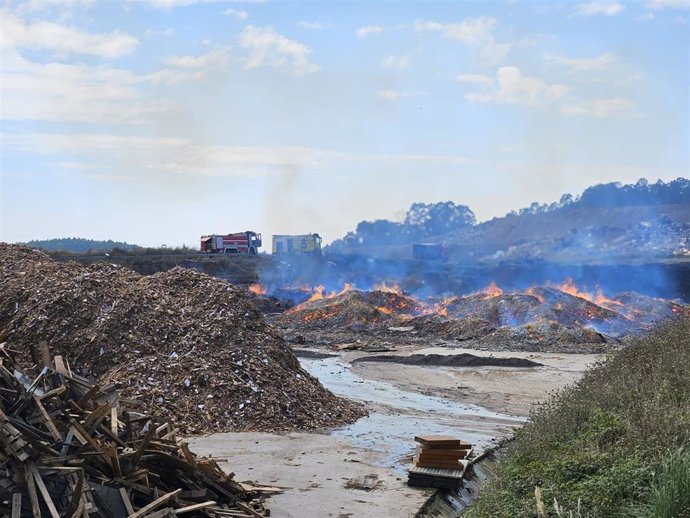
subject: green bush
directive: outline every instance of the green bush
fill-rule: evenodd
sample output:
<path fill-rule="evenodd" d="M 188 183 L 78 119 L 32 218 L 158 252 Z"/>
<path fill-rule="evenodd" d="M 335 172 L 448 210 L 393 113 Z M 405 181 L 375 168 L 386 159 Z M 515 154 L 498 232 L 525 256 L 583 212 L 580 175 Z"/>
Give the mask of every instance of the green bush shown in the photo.
<path fill-rule="evenodd" d="M 633 508 L 643 516 L 680 518 L 689 515 L 687 503 L 690 493 L 687 452 L 681 455 L 676 452 L 690 443 L 690 320 L 666 325 L 590 369 L 578 383 L 554 395 L 534 412 L 529 423 L 516 432 L 516 440 L 506 447 L 503 459 L 494 477 L 490 479 L 466 515 L 476 517 L 536 517 L 535 487 L 539 487 L 548 516 L 568 516 L 562 509 L 584 509 L 582 517 L 631 517 Z M 657 509 L 670 509 L 672 514 L 663 514 Z"/>

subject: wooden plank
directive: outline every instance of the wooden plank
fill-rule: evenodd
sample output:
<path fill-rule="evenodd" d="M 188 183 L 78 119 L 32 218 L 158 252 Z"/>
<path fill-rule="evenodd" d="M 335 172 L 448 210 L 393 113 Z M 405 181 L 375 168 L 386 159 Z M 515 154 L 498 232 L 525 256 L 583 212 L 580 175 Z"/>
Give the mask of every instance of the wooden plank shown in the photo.
<path fill-rule="evenodd" d="M 134 509 L 133 508 L 126 489 L 124 487 L 120 487 L 122 488 L 119 488 L 119 492 L 123 501 L 125 507 L 128 513 L 128 515 L 132 515 L 134 513 Z"/>
<path fill-rule="evenodd" d="M 40 362 L 39 367 L 45 367 L 52 368 L 52 365 L 50 352 L 48 342 L 44 340 L 40 341 L 39 340 L 38 349 Z"/>
<path fill-rule="evenodd" d="M 57 355 L 54 357 L 54 361 L 55 371 L 60 374 L 64 375 L 68 375 L 68 372 L 66 367 L 62 356 L 61 355 Z"/>
<path fill-rule="evenodd" d="M 158 518 L 173 517 L 175 516 L 173 510 L 173 508 L 167 507 L 158 511 L 152 512 L 154 513 L 147 514 L 145 518 Z"/>
<path fill-rule="evenodd" d="M 248 506 L 240 502 L 236 502 L 235 504 L 238 508 L 247 513 L 251 516 L 257 518 L 264 518 L 264 516 Z"/>
<path fill-rule="evenodd" d="M 214 501 L 209 501 L 200 503 L 181 508 L 174 510 L 174 514 L 178 515 L 204 508 L 212 506 L 217 503 Z"/>
<path fill-rule="evenodd" d="M 165 494 L 143 507 L 137 511 L 129 515 L 129 518 L 137 518 L 142 517 L 178 494 L 183 490 L 179 488 L 171 492 Z"/>
<path fill-rule="evenodd" d="M 41 518 L 41 514 L 39 502 L 33 475 L 31 471 L 31 467 L 29 463 L 24 465 L 25 479 L 27 486 L 31 503 L 33 518 Z"/>
<path fill-rule="evenodd" d="M 53 438 L 57 441 L 63 441 L 63 437 L 55 425 L 55 424 L 42 404 L 40 399 L 34 395 L 33 398 L 34 398 L 35 406 L 38 409 L 43 421 Z"/>
<path fill-rule="evenodd" d="M 51 398 L 60 395 L 65 392 L 66 392 L 67 388 L 63 385 L 62 385 L 58 387 L 45 393 L 41 396 L 39 398 L 41 401 L 50 399 Z"/>
<path fill-rule="evenodd" d="M 22 498 L 22 493 L 14 493 L 12 496 L 12 511 L 11 518 L 21 518 Z"/>
<path fill-rule="evenodd" d="M 35 480 L 39 490 L 48 509 L 52 517 L 53 518 L 61 518 L 59 513 L 56 508 L 49 493 L 41 476 L 33 463 L 29 463 L 29 468 Z"/>
<path fill-rule="evenodd" d="M 111 410 L 110 423 L 111 427 L 111 431 L 116 437 L 118 433 L 118 414 L 117 407 L 112 405 Z"/>
<path fill-rule="evenodd" d="M 84 428 L 90 432 L 92 432 L 98 425 L 103 418 L 110 413 L 111 406 L 108 404 L 103 404 L 87 415 L 84 419 Z"/>
<path fill-rule="evenodd" d="M 138 464 L 146 448 L 153 437 L 156 431 L 156 429 L 153 422 L 151 421 L 149 428 L 141 444 L 134 455 L 132 459 L 131 469 L 134 470 Z"/>

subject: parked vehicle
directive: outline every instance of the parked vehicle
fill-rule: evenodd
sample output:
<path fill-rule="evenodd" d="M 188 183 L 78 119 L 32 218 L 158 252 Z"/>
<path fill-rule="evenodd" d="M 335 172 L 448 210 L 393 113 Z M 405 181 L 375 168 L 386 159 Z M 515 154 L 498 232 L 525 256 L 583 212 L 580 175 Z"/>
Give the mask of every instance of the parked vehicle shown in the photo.
<path fill-rule="evenodd" d="M 258 249 L 262 244 L 262 234 L 250 231 L 236 233 L 223 235 L 206 235 L 201 237 L 200 246 L 200 251 L 207 253 L 258 254 Z"/>
<path fill-rule="evenodd" d="M 306 254 L 321 255 L 322 238 L 316 233 L 302 235 L 272 235 L 272 254 Z"/>

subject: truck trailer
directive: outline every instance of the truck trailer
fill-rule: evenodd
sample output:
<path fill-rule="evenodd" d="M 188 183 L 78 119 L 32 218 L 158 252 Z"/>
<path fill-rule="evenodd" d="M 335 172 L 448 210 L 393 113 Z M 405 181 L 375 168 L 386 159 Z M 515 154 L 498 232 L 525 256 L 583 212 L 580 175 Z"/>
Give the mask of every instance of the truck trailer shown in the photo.
<path fill-rule="evenodd" d="M 272 235 L 272 253 L 277 255 L 282 254 L 296 254 L 321 255 L 321 250 L 322 238 L 316 233 L 302 235 Z"/>
<path fill-rule="evenodd" d="M 262 244 L 261 234 L 251 231 L 242 232 L 223 235 L 206 235 L 201 237 L 200 244 L 200 251 L 207 253 L 240 254 L 258 254 L 258 249 Z"/>

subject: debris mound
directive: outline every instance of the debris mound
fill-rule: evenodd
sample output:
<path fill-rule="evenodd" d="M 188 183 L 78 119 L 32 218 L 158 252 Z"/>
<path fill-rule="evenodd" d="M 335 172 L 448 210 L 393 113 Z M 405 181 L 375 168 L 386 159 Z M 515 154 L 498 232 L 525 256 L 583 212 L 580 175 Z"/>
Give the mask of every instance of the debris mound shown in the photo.
<path fill-rule="evenodd" d="M 442 355 L 438 354 L 414 354 L 406 356 L 394 355 L 386 355 L 366 356 L 354 359 L 351 363 L 368 362 L 376 362 L 423 366 L 475 367 L 482 366 L 521 367 L 534 367 L 541 366 L 543 364 L 523 358 L 517 358 L 511 357 L 507 358 L 488 356 L 479 356 L 466 353 Z"/>
<path fill-rule="evenodd" d="M 507 346 L 530 350 L 567 344 L 580 346 L 591 345 L 596 347 L 618 341 L 624 336 L 647 331 L 665 320 L 690 317 L 690 307 L 671 301 L 649 297 L 633 292 L 622 293 L 611 299 L 600 294 L 579 293 L 572 282 L 566 282 L 561 287 L 543 286 L 529 288 L 521 292 L 504 292 L 493 283 L 484 291 L 464 296 L 419 300 L 399 293 L 383 291 L 347 291 L 299 304 L 275 319 L 276 323 L 288 332 L 348 331 L 388 337 L 393 333 L 408 332 L 407 339 L 420 340 L 431 337 L 447 340 L 475 341 L 500 347 Z"/>
<path fill-rule="evenodd" d="M 43 365 L 38 375 L 17 370 L 6 348 L 0 346 L 0 450 L 2 482 L 0 486 L 0 515 L 16 517 L 80 517 L 104 518 L 173 517 L 177 515 L 217 517 L 230 516 L 269 516 L 261 503 L 260 487 L 245 486 L 223 471 L 213 459 L 197 457 L 177 435 L 171 424 L 131 409 L 137 403 L 121 400 L 113 386 L 92 385 L 88 380 L 69 371 L 61 356 L 55 357 L 54 368 L 45 345 L 39 356 L 52 366 Z"/>
<path fill-rule="evenodd" d="M 303 369 L 281 336 L 271 327 L 241 289 L 226 282 L 188 269 L 176 268 L 149 276 L 143 276 L 119 266 L 99 263 L 85 267 L 74 262 L 56 263 L 44 254 L 22 246 L 0 244 L 0 331 L 11 346 L 21 351 L 24 364 L 30 365 L 29 346 L 48 339 L 52 350 L 66 358 L 76 372 L 116 386 L 124 398 L 143 400 L 146 411 L 154 411 L 186 434 L 218 431 L 315 429 L 352 422 L 363 414 L 361 407 L 333 395 Z"/>
<path fill-rule="evenodd" d="M 420 314 L 424 309 L 423 305 L 414 299 L 396 293 L 384 291 L 368 291 L 350 290 L 329 298 L 322 298 L 305 302 L 285 312 L 278 318 L 279 322 L 285 323 L 298 322 L 302 328 L 320 328 L 334 326 L 348 327 L 355 331 L 368 327 L 383 327 L 397 324 L 401 319 Z"/>

